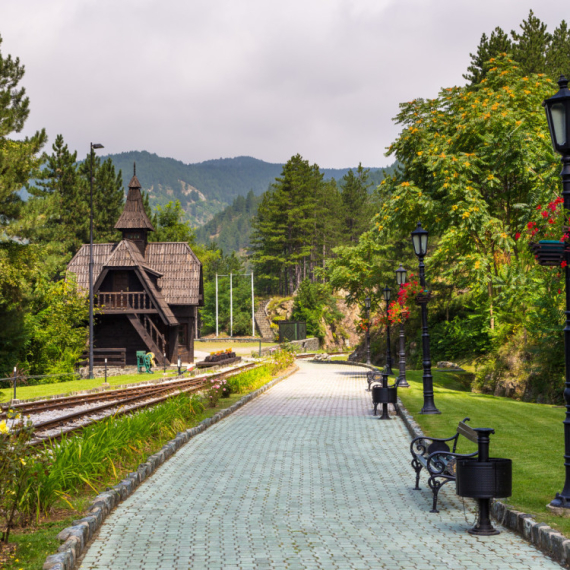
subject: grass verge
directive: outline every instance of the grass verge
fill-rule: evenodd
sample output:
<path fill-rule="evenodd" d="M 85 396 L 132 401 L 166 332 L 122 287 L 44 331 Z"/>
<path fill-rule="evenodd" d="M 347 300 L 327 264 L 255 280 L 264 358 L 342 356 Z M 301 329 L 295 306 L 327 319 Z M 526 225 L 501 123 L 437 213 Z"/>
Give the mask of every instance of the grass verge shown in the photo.
<path fill-rule="evenodd" d="M 466 373 L 452 371 L 446 372 L 433 372 L 436 407 L 441 411 L 442 415 L 422 415 L 418 412 L 423 406 L 422 371 L 408 371 L 406 375 L 411 388 L 399 390 L 399 395 L 408 410 L 420 425 L 425 434 L 436 437 L 448 437 L 454 434 L 459 421 L 466 417 L 471 417 L 471 427 L 489 427 L 495 429 L 496 434 L 491 436 L 490 456 L 509 458 L 513 460 L 513 496 L 503 501 L 520 511 L 533 514 L 538 521 L 545 522 L 570 538 L 570 520 L 551 515 L 546 506 L 564 486 L 564 435 L 563 430 L 564 408 L 557 406 L 522 402 L 507 398 L 469 392 L 465 380 Z M 460 437 L 459 453 L 475 451 L 477 446 Z M 413 484 L 413 474 L 410 469 L 410 484 Z"/>
<path fill-rule="evenodd" d="M 247 394 L 257 389 L 284 372 L 272 363 L 230 378 L 232 388 L 240 391 L 220 400 L 215 408 L 204 408 L 186 395 L 180 395 L 160 405 L 132 416 L 121 416 L 113 422 L 102 422 L 85 430 L 81 435 L 72 437 L 54 455 L 51 468 L 58 483 L 57 487 L 66 494 L 54 503 L 49 515 L 39 515 L 32 526 L 14 530 L 9 540 L 17 544 L 17 550 L 1 568 L 8 570 L 36 570 L 42 566 L 46 556 L 54 553 L 60 545 L 56 535 L 82 515 L 90 500 L 96 493 L 116 484 L 148 457 L 157 451 L 179 431 L 193 427 L 223 409 L 231 406 Z M 193 401 L 193 413 L 183 410 L 187 403 Z M 146 421 L 136 420 L 137 415 Z M 130 432 L 127 438 L 125 432 Z"/>

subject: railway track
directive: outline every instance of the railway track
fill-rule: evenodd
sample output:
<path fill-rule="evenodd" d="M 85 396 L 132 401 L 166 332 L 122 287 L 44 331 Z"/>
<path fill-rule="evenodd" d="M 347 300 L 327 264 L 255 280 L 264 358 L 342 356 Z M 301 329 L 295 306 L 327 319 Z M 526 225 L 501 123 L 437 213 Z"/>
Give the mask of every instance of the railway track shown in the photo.
<path fill-rule="evenodd" d="M 121 415 L 129 413 L 158 404 L 177 394 L 197 392 L 204 388 L 205 384 L 212 379 L 221 380 L 262 365 L 255 362 L 218 373 L 189 378 L 183 378 L 161 383 L 107 391 L 98 393 L 85 394 L 61 398 L 17 404 L 10 408 L 25 415 L 41 414 L 47 411 L 72 409 L 87 404 L 101 402 L 101 404 L 77 411 L 55 417 L 35 423 L 34 439 L 29 445 L 37 446 L 60 439 L 64 435 L 80 430 L 111 415 Z M 96 416 L 93 420 L 88 416 Z"/>
<path fill-rule="evenodd" d="M 56 441 L 65 435 L 78 431 L 111 415 L 118 416 L 134 412 L 160 403 L 177 394 L 199 392 L 210 379 L 221 380 L 262 365 L 264 363 L 255 362 L 239 366 L 222 372 L 190 378 L 179 378 L 156 384 L 149 384 L 92 393 L 87 393 L 46 400 L 41 400 L 5 406 L 0 414 L 0 420 L 6 418 L 6 410 L 9 408 L 24 415 L 34 415 L 61 410 L 69 410 L 71 412 L 34 423 L 34 439 L 29 446 L 38 446 Z M 316 353 L 297 355 L 297 358 L 313 358 Z M 72 408 L 85 407 L 77 412 Z"/>

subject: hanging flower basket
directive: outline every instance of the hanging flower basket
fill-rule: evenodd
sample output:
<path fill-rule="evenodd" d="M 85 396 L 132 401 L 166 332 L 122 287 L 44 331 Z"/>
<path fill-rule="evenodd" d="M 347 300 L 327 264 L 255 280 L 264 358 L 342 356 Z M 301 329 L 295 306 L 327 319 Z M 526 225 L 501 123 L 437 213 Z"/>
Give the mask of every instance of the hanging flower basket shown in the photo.
<path fill-rule="evenodd" d="M 430 300 L 432 297 L 432 295 L 430 291 L 424 290 L 416 295 L 415 298 L 415 303 L 418 305 L 427 304 Z"/>
<path fill-rule="evenodd" d="M 564 258 L 565 246 L 564 242 L 556 240 L 542 240 L 537 243 L 533 242 L 529 243 L 529 247 L 540 266 L 560 266 Z"/>

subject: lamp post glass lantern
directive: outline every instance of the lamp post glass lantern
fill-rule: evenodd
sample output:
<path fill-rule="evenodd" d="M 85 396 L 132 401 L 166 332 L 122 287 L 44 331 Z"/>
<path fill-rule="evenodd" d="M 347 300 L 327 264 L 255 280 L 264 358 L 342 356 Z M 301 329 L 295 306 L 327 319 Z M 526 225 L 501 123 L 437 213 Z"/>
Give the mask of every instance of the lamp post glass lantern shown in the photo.
<path fill-rule="evenodd" d="M 422 378 L 424 403 L 420 413 L 425 414 L 438 414 L 442 413 L 436 407 L 434 402 L 433 381 L 431 370 L 430 344 L 428 327 L 427 306 L 427 300 L 421 303 L 422 328 L 423 374 Z M 426 289 L 424 257 L 427 252 L 428 234 L 427 230 L 423 229 L 419 221 L 417 227 L 411 234 L 414 250 L 419 260 L 419 270 L 420 284 L 423 289 Z"/>
<path fill-rule="evenodd" d="M 365 299 L 366 317 L 367 321 L 366 330 L 366 358 L 367 358 L 366 362 L 369 366 L 371 364 L 370 353 L 370 314 L 371 300 L 368 295 Z"/>
<path fill-rule="evenodd" d="M 399 374 L 397 383 L 398 387 L 409 387 L 409 384 L 406 379 L 405 345 L 404 324 L 403 315 L 400 320 L 399 327 Z M 400 266 L 396 271 L 396 278 L 400 289 L 400 291 L 406 282 L 407 272 L 403 267 L 401 263 Z"/>
<path fill-rule="evenodd" d="M 390 288 L 386 285 L 383 291 L 383 297 L 386 303 L 386 370 L 387 374 L 392 375 L 392 365 L 390 333 L 390 325 L 388 317 L 389 302 L 391 297 L 391 292 Z"/>
<path fill-rule="evenodd" d="M 96 143 L 90 143 L 90 238 L 89 261 L 89 380 L 94 378 L 93 370 L 94 348 L 94 322 L 93 307 L 94 303 L 93 282 L 93 267 L 94 263 L 93 258 L 93 166 L 94 150 L 100 149 L 104 148 L 102 144 Z"/>
<path fill-rule="evenodd" d="M 568 87 L 568 81 L 564 76 L 560 76 L 558 83 L 559 91 L 554 95 L 543 102 L 546 114 L 554 151 L 561 155 L 562 169 L 561 174 L 563 189 L 562 193 L 565 216 L 568 216 L 570 209 L 570 91 Z M 566 409 L 566 416 L 563 422 L 565 447 L 564 455 L 565 463 L 565 483 L 561 493 L 557 493 L 550 505 L 551 507 L 569 509 L 570 505 L 570 266 L 570 255 L 568 251 L 568 242 L 565 243 L 564 259 L 567 264 L 564 268 L 566 304 L 566 321 L 564 329 L 565 355 L 565 387 L 564 394 Z"/>

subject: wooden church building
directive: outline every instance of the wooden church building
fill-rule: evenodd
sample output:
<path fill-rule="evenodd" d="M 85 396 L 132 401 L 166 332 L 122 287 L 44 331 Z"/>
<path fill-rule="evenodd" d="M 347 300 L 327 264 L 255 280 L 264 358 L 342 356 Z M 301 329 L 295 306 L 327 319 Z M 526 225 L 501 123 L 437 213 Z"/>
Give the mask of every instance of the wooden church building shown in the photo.
<path fill-rule="evenodd" d="M 136 351 L 154 352 L 157 362 L 164 364 L 163 354 L 166 354 L 166 365 L 180 358 L 183 363 L 194 362 L 194 341 L 199 307 L 204 305 L 202 265 L 187 243 L 179 242 L 148 242 L 148 235 L 154 228 L 143 207 L 140 182 L 134 174 L 130 182 L 125 207 L 114 228 L 122 232 L 122 240 L 117 243 L 93 244 L 93 256 L 94 306 L 95 310 L 94 347 L 100 355 L 106 349 L 125 349 L 126 364 L 136 364 Z M 84 244 L 68 265 L 68 271 L 76 275 L 78 286 L 87 292 L 89 287 L 89 269 L 90 247 Z"/>

